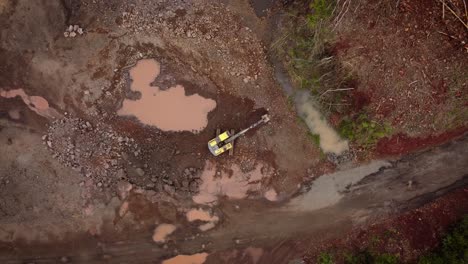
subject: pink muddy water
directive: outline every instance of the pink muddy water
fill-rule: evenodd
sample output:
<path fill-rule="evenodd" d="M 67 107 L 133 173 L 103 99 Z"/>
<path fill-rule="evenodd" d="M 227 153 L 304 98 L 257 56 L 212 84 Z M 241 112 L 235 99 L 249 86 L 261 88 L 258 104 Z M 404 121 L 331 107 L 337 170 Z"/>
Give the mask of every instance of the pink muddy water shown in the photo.
<path fill-rule="evenodd" d="M 124 99 L 122 108 L 118 110 L 117 114 L 123 116 L 134 116 L 140 120 L 144 124 L 155 126 L 164 131 L 189 131 L 196 132 L 200 131 L 206 127 L 208 122 L 207 115 L 211 111 L 217 106 L 214 100 L 205 98 L 197 94 L 186 96 L 184 87 L 180 85 L 175 86 L 163 91 L 156 87 L 150 85 L 160 73 L 160 64 L 156 61 L 152 59 L 140 60 L 130 71 L 130 75 L 132 80 L 131 90 L 136 91 L 141 93 L 141 98 L 137 100 Z"/>
<path fill-rule="evenodd" d="M 267 191 L 264 196 L 266 199 L 273 202 L 278 200 L 277 193 L 274 189 L 271 189 Z"/>
<path fill-rule="evenodd" d="M 264 249 L 260 248 L 249 247 L 245 249 L 245 253 L 249 254 L 252 259 L 253 264 L 255 264 L 259 261 L 263 254 L 263 250 Z"/>
<path fill-rule="evenodd" d="M 191 222 L 192 222 L 197 220 L 210 222 L 217 221 L 220 219 L 216 216 L 212 216 L 209 212 L 205 211 L 202 209 L 192 209 L 188 211 L 186 215 L 188 221 Z"/>
<path fill-rule="evenodd" d="M 216 175 L 216 169 L 213 163 L 207 161 L 207 162 L 201 176 L 202 183 L 199 189 L 199 193 L 192 197 L 194 203 L 211 205 L 217 201 L 219 196 L 226 196 L 231 199 L 241 199 L 246 198 L 249 191 L 257 191 L 262 187 L 260 182 L 264 177 L 268 177 L 268 175 L 263 175 L 261 171 L 262 166 L 257 166 L 253 171 L 245 173 L 241 171 L 240 167 L 235 164 L 231 166 L 232 175 L 230 175 L 226 172 L 222 172 L 220 177 Z"/>
<path fill-rule="evenodd" d="M 179 255 L 173 258 L 169 259 L 163 261 L 162 264 L 202 264 L 205 262 L 208 255 L 207 253 L 197 253 L 199 254 L 189 255 Z"/>
<path fill-rule="evenodd" d="M 200 231 L 204 232 L 208 230 L 212 229 L 216 226 L 215 222 L 208 222 L 208 223 L 201 225 L 198 227 Z"/>
<path fill-rule="evenodd" d="M 171 234 L 176 230 L 176 226 L 175 226 L 171 224 L 159 224 L 154 231 L 153 237 L 152 237 L 154 242 L 161 243 L 165 242 L 166 241 L 166 237 Z"/>
<path fill-rule="evenodd" d="M 214 215 L 213 217 L 209 212 L 208 212 L 202 209 L 192 209 L 187 212 L 186 216 L 188 221 L 191 222 L 199 220 L 201 221 L 208 222 L 199 226 L 200 231 L 206 231 L 211 229 L 215 227 L 217 222 L 219 221 L 219 217 Z"/>
<path fill-rule="evenodd" d="M 9 98 L 13 98 L 19 95 L 23 101 L 27 106 L 30 109 L 35 112 L 39 115 L 50 118 L 56 118 L 60 116 L 60 114 L 52 108 L 50 108 L 47 100 L 40 96 L 30 96 L 25 93 L 23 89 L 16 89 L 7 91 L 0 89 L 0 97 Z"/>

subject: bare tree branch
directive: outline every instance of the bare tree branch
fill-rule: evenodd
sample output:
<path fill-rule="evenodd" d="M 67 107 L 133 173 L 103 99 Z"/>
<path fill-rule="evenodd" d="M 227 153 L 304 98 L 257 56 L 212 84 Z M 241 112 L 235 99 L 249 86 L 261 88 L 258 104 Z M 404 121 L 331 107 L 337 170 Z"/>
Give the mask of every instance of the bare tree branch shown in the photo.
<path fill-rule="evenodd" d="M 319 97 L 321 97 L 327 93 L 329 92 L 344 91 L 352 90 L 355 88 L 341 88 L 337 89 L 329 89 L 322 93 Z"/>
<path fill-rule="evenodd" d="M 441 2 L 455 17 L 463 24 L 466 29 L 468 29 L 468 27 L 467 23 L 464 22 L 456 13 L 452 8 L 445 3 L 445 1 L 441 0 L 438 1 Z"/>

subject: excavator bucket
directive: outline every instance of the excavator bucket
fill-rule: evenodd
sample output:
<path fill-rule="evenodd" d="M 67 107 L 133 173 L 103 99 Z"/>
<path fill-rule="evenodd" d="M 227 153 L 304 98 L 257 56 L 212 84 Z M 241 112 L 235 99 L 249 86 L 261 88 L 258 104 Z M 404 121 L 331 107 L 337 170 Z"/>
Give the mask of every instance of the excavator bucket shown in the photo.
<path fill-rule="evenodd" d="M 263 123 L 266 123 L 270 121 L 270 118 L 268 114 L 266 114 L 262 116 L 262 119 Z"/>

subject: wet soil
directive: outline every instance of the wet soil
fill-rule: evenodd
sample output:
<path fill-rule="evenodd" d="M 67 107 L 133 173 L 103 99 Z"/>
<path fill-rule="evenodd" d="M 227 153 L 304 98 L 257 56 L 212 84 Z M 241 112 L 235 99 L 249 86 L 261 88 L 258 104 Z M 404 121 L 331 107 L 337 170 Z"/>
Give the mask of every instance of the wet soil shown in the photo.
<path fill-rule="evenodd" d="M 460 127 L 460 128 L 437 135 L 431 135 L 424 137 L 410 137 L 402 133 L 395 135 L 390 138 L 385 138 L 379 141 L 376 148 L 376 153 L 379 155 L 395 155 L 406 154 L 414 151 L 423 149 L 432 146 L 440 144 L 467 134 L 468 128 L 466 127 Z"/>
<path fill-rule="evenodd" d="M 304 259 L 306 263 L 314 263 L 321 252 L 328 252 L 333 255 L 338 264 L 343 261 L 345 254 L 354 254 L 366 251 L 378 253 L 387 253 L 398 256 L 399 261 L 406 263 L 413 263 L 422 255 L 431 250 L 433 250 L 440 245 L 441 238 L 452 226 L 465 216 L 468 209 L 468 190 L 465 188 L 461 188 L 448 195 L 439 198 L 415 210 L 387 220 L 383 222 L 377 222 L 373 224 L 367 229 L 358 229 L 346 235 L 342 238 L 328 241 L 319 246 L 315 246 L 307 249 L 307 253 Z"/>
<path fill-rule="evenodd" d="M 131 2 L 127 1 L 73 1 L 39 2 L 23 0 L 0 0 L 0 20 L 5 26 L 0 29 L 0 59 L 6 62 L 0 66 L 1 90 L 23 89 L 26 94 L 42 97 L 60 116 L 41 117 L 18 98 L 0 98 L 0 262 L 5 263 L 103 263 L 153 263 L 183 255 L 194 255 L 207 263 L 285 262 L 304 255 L 306 248 L 294 250 L 296 242 L 307 241 L 314 245 L 364 226 L 370 220 L 383 218 L 413 209 L 403 206 L 409 203 L 419 206 L 466 183 L 466 136 L 456 142 L 392 161 L 391 166 L 344 185 L 346 173 L 332 174 L 337 166 L 326 159 L 308 136 L 308 129 L 298 121 L 275 77 L 275 70 L 267 59 L 268 29 L 265 17 L 259 19 L 254 9 L 265 10 L 257 1 L 229 1 L 227 6 L 214 1 Z M 167 131 L 130 116 L 120 117 L 118 113 L 126 99 L 138 100 L 142 96 L 132 91 L 130 70 L 141 59 L 153 59 L 161 63 L 161 73 L 151 84 L 166 92 L 178 84 L 184 87 L 186 96 L 198 95 L 216 101 L 216 108 L 208 113 L 206 127 L 197 134 L 186 131 Z M 271 122 L 251 131 L 235 142 L 234 156 L 212 157 L 205 144 L 215 136 L 217 129 L 239 131 L 257 121 L 265 112 L 271 116 Z M 323 208 L 292 208 L 288 202 L 291 196 L 322 192 L 312 182 L 319 176 L 333 178 L 339 183 L 334 190 L 337 199 L 322 199 Z M 216 187 L 217 204 L 195 204 L 193 200 L 205 181 L 200 177 L 208 161 L 213 164 L 211 185 Z M 161 224 L 172 224 L 176 229 L 165 234 L 163 243 L 153 242 L 154 230 Z M 84 34 L 71 38 L 62 34 L 70 24 L 84 28 Z M 216 183 L 224 182 L 255 186 L 239 193 Z M 356 103 L 364 108 L 373 105 L 375 98 L 356 93 Z M 186 214 L 194 209 L 203 210 L 211 217 L 190 221 Z M 415 149 L 397 145 L 398 150 L 382 152 L 388 154 Z M 444 83 L 435 83 L 440 93 L 444 93 Z M 339 168 L 348 169 L 358 165 L 350 163 Z M 426 146 L 443 140 L 430 139 Z M 90 154 L 93 159 L 80 159 Z M 5 10 L 1 5 L 9 2 Z"/>
<path fill-rule="evenodd" d="M 167 244 L 169 250 L 155 246 L 152 241 L 152 232 L 145 232 L 144 228 L 138 231 L 133 227 L 126 232 L 124 238 L 115 232 L 116 225 L 106 225 L 100 236 L 95 237 L 100 246 L 95 248 L 90 244 L 79 256 L 74 249 L 56 251 L 55 242 L 44 247 L 12 244 L 18 255 L 3 255 L 3 260 L 15 263 L 15 259 L 28 259 L 47 262 L 65 255 L 76 263 L 98 263 L 104 258 L 116 262 L 130 263 L 137 258 L 142 263 L 151 263 L 154 259 L 171 257 L 175 248 L 178 252 L 188 255 L 206 251 L 210 252 L 206 263 L 216 263 L 225 258 L 227 263 L 239 263 L 243 261 L 242 250 L 248 247 L 264 248 L 264 253 L 259 263 L 273 262 L 278 263 L 300 257 L 312 248 L 324 249 L 321 245 L 336 242 L 336 234 L 347 234 L 351 237 L 370 223 L 377 223 L 383 218 L 390 216 L 401 224 L 400 233 L 404 236 L 424 231 L 421 229 L 414 230 L 414 225 L 407 221 L 423 216 L 436 226 L 446 226 L 465 212 L 466 191 L 459 191 L 452 195 L 443 195 L 466 185 L 466 150 L 467 138 L 426 152 L 411 155 L 401 160 L 394 162 L 392 166 L 364 176 L 362 180 L 349 186 L 343 197 L 326 208 L 316 210 L 307 208 L 299 210 L 291 208 L 288 203 L 276 204 L 252 200 L 226 201 L 221 205 L 222 216 L 220 225 L 212 231 L 191 236 L 186 228 L 185 234 L 180 237 L 176 231 Z M 423 205 L 440 196 L 440 200 L 414 211 L 410 211 Z M 441 210 L 445 212 L 435 217 L 431 215 L 432 210 Z M 388 220 L 382 225 L 390 227 L 394 220 Z M 442 164 L 449 162 L 451 170 L 447 170 Z M 342 172 L 340 176 L 332 174 L 328 177 L 347 177 Z M 48 252 L 47 256 L 37 257 L 41 252 Z M 441 189 L 434 186 L 441 186 L 442 181 L 446 187 Z M 386 186 L 383 193 L 378 186 Z M 441 178 L 440 173 L 445 173 L 447 177 Z M 408 180 L 414 181 L 408 188 Z M 399 217 L 400 213 L 409 212 Z M 75 241 L 89 241 L 80 239 Z"/>
<path fill-rule="evenodd" d="M 263 17 L 267 15 L 267 13 L 268 9 L 272 8 L 277 1 L 275 0 L 250 0 L 250 4 L 251 4 L 254 10 L 256 15 L 259 17 Z"/>

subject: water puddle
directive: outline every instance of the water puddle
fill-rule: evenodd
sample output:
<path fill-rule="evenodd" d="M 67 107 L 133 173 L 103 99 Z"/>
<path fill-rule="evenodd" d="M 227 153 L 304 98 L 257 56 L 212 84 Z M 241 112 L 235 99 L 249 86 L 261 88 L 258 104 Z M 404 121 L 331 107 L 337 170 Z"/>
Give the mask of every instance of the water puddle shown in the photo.
<path fill-rule="evenodd" d="M 311 132 L 320 136 L 320 147 L 324 153 L 333 153 L 337 155 L 341 154 L 345 151 L 349 149 L 348 142 L 342 139 L 338 134 L 328 123 L 325 119 L 323 115 L 318 111 L 312 98 L 308 93 L 300 93 L 296 95 L 296 105 L 298 112 L 300 116 L 305 122 L 309 128 Z"/>
<path fill-rule="evenodd" d="M 208 253 L 197 253 L 199 254 L 189 255 L 179 255 L 170 259 L 165 260 L 161 263 L 163 264 L 203 264 L 208 256 Z"/>
<path fill-rule="evenodd" d="M 0 97 L 9 98 L 13 98 L 19 96 L 27 106 L 30 109 L 39 115 L 48 118 L 57 118 L 61 115 L 54 109 L 49 107 L 48 101 L 44 98 L 40 96 L 31 96 L 27 95 L 23 89 L 16 89 L 7 91 L 0 89 Z M 15 113 L 9 113 L 11 118 L 15 119 L 19 115 L 19 111 L 17 116 Z"/>
<path fill-rule="evenodd" d="M 208 222 L 208 223 L 200 225 L 199 227 L 200 231 L 204 232 L 214 228 L 216 225 L 216 223 L 214 222 Z"/>
<path fill-rule="evenodd" d="M 157 87 L 150 85 L 160 73 L 160 64 L 156 61 L 152 59 L 140 60 L 130 71 L 130 75 L 132 80 L 131 90 L 136 91 L 141 93 L 141 98 L 137 100 L 124 99 L 122 108 L 118 110 L 117 114 L 123 116 L 134 116 L 145 124 L 155 126 L 164 131 L 189 131 L 196 132 L 200 131 L 206 127 L 208 122 L 207 117 L 208 113 L 216 107 L 216 103 L 214 100 L 205 98 L 197 94 L 186 96 L 184 86 L 177 85 L 166 90 L 162 90 Z"/>
<path fill-rule="evenodd" d="M 245 253 L 249 255 L 252 259 L 253 264 L 255 264 L 259 261 L 263 254 L 264 253 L 262 248 L 249 247 L 245 249 Z"/>
<path fill-rule="evenodd" d="M 299 197 L 292 199 L 286 207 L 288 210 L 311 211 L 331 206 L 339 202 L 344 196 L 344 191 L 350 186 L 357 183 L 365 177 L 373 173 L 377 172 L 382 168 L 391 166 L 390 162 L 377 160 L 362 166 L 351 169 L 323 175 L 314 181 L 310 191 Z"/>
<path fill-rule="evenodd" d="M 278 201 L 277 192 L 273 189 L 271 189 L 266 192 L 265 191 L 264 197 L 269 201 L 273 202 Z"/>
<path fill-rule="evenodd" d="M 199 193 L 192 198 L 195 203 L 208 205 L 216 203 L 219 196 L 225 196 L 231 199 L 241 199 L 246 198 L 249 191 L 258 191 L 261 186 L 260 180 L 269 175 L 262 175 L 262 166 L 257 166 L 253 171 L 245 173 L 241 171 L 240 167 L 235 164 L 231 166 L 232 175 L 226 172 L 217 172 L 213 163 L 207 161 L 203 172 L 201 176 L 202 183 L 199 189 Z"/>
<path fill-rule="evenodd" d="M 217 221 L 220 219 L 216 216 L 213 216 L 208 212 L 201 209 L 192 209 L 188 211 L 186 215 L 188 221 L 191 222 L 198 220 L 203 221 L 209 222 L 213 221 Z"/>
<path fill-rule="evenodd" d="M 214 215 L 213 216 L 208 212 L 201 209 L 192 209 L 187 212 L 186 216 L 188 221 L 191 222 L 197 221 L 209 222 L 199 226 L 200 231 L 206 231 L 211 229 L 215 227 L 217 222 L 219 221 L 219 217 Z"/>
<path fill-rule="evenodd" d="M 171 224 L 159 224 L 154 231 L 153 238 L 152 236 L 153 241 L 158 243 L 162 243 L 166 241 L 166 237 L 171 234 L 176 230 L 176 226 L 175 226 Z"/>

